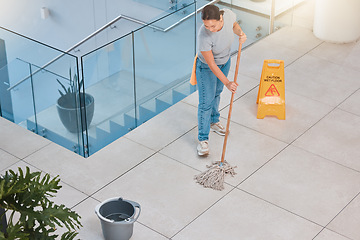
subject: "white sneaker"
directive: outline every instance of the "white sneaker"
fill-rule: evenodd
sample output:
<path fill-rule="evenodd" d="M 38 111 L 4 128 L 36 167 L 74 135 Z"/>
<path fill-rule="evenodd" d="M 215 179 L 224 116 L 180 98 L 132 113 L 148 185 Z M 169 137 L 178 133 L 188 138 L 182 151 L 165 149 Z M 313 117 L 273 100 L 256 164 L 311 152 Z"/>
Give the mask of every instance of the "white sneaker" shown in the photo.
<path fill-rule="evenodd" d="M 211 126 L 210 126 L 213 131 L 218 134 L 222 136 L 224 136 L 226 132 L 226 130 L 224 126 L 219 122 L 211 124 Z"/>
<path fill-rule="evenodd" d="M 208 155 L 209 153 L 208 141 L 206 140 L 204 141 L 200 141 L 197 147 L 197 151 L 199 156 L 201 156 Z"/>

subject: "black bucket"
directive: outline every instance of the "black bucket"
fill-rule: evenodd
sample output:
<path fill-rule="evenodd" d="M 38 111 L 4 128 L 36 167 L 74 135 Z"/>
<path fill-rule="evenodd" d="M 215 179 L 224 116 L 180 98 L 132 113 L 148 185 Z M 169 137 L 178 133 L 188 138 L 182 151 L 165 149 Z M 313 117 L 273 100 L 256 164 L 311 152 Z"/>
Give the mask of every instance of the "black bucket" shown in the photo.
<path fill-rule="evenodd" d="M 95 211 L 101 222 L 102 229 L 105 240 L 129 240 L 133 233 L 133 225 L 140 215 L 141 209 L 140 205 L 138 203 L 128 200 L 124 200 L 121 198 L 113 198 L 107 200 L 96 206 Z M 137 207 L 139 210 L 137 216 L 135 217 Z"/>

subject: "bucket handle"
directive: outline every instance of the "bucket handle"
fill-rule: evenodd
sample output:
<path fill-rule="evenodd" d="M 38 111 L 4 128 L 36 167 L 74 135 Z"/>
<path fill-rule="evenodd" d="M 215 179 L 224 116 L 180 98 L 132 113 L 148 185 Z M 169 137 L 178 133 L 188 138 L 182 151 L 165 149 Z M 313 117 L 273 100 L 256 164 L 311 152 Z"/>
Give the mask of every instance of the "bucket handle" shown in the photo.
<path fill-rule="evenodd" d="M 102 216 L 99 211 L 101 206 L 102 206 L 102 203 L 98 204 L 95 208 L 95 212 L 98 217 L 102 220 L 106 222 L 112 223 L 116 221 L 109 219 L 108 219 Z"/>
<path fill-rule="evenodd" d="M 95 212 L 97 216 L 101 219 L 106 222 L 112 223 L 115 222 L 114 220 L 110 219 L 108 219 L 102 216 L 99 211 L 101 206 L 106 202 L 115 200 L 119 200 L 123 201 L 123 200 L 123 198 L 119 197 L 121 198 L 116 197 L 116 198 L 109 199 L 106 201 L 99 204 L 95 207 Z M 129 218 L 129 221 L 126 222 L 132 223 L 136 221 L 138 221 L 137 220 L 139 216 L 141 211 L 141 207 L 139 203 L 129 200 L 124 200 L 125 201 L 126 201 L 133 205 L 134 208 L 138 208 L 140 210 L 135 218 Z"/>
<path fill-rule="evenodd" d="M 130 219 L 129 222 L 131 223 L 136 222 L 139 216 L 140 216 L 141 208 L 140 204 L 136 202 L 129 200 L 125 200 L 128 202 L 133 205 L 134 208 L 138 208 L 139 210 L 137 216 L 133 218 L 128 218 Z"/>

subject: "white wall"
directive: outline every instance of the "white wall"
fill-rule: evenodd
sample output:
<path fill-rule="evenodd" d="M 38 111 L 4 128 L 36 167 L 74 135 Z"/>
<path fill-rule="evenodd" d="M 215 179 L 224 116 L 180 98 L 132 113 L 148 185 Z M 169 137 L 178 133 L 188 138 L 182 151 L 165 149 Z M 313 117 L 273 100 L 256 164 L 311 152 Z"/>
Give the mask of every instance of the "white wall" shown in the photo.
<path fill-rule="evenodd" d="M 93 32 L 96 27 L 96 22 L 105 22 L 104 15 L 99 13 L 105 11 L 98 6 L 97 13 L 99 14 L 94 14 L 94 0 L 66 0 L 56 1 L 34 0 L 30 1 L 26 0 L 0 0 L 0 25 L 4 27 L 57 48 L 64 50 L 73 45 L 75 41 L 84 37 L 90 33 Z M 40 10 L 43 7 L 47 7 L 50 11 L 50 15 L 46 20 L 41 19 Z"/>
<path fill-rule="evenodd" d="M 148 6 L 132 0 L 105 0 L 101 1 L 91 0 L 30 0 L 0 0 L 0 26 L 1 26 L 64 51 L 68 49 L 116 17 L 123 14 L 145 21 L 153 19 L 163 11 Z M 41 19 L 40 8 L 47 7 L 50 11 L 50 16 L 46 19 Z M 121 26 L 117 26 L 116 30 L 122 35 Z M 82 54 L 86 54 L 83 50 Z"/>
<path fill-rule="evenodd" d="M 0 26 L 63 51 L 67 50 L 119 15 L 123 14 L 144 21 L 152 20 L 164 11 L 140 3 L 135 0 L 56 0 L 0 0 Z M 58 56 L 60 52 L 54 49 L 7 32 L 0 29 L 0 38 L 5 40 L 10 82 L 11 86 L 30 75 L 29 66 L 16 58 L 27 61 L 38 66 L 42 66 Z M 80 52 L 69 52 L 74 55 L 81 56 L 93 49 L 99 44 L 104 44 L 109 38 L 113 39 L 139 27 L 139 25 L 121 20 L 117 23 L 116 28 L 103 33 L 91 42 L 80 47 Z M 11 91 L 13 100 L 14 113 L 17 122 L 21 121 L 31 114 L 23 110 L 33 108 L 24 106 L 24 102 L 32 103 L 31 96 L 26 96 L 29 92 L 28 80 Z M 56 77 L 50 76 L 44 70 L 33 76 L 38 97 L 44 94 L 52 94 L 56 96 L 57 92 L 51 93 L 44 89 L 46 84 L 53 84 L 52 90 L 57 89 Z M 63 57 L 61 61 L 57 61 L 54 65 L 46 68 L 62 76 L 68 77 L 68 68 L 76 64 L 75 58 L 69 57 Z M 50 14 L 47 19 L 41 19 L 41 7 L 49 8 Z M 104 74 L 112 71 L 110 66 L 93 66 L 102 70 L 97 72 Z M 43 104 L 53 104 L 54 100 L 40 103 Z M 104 56 L 100 62 L 106 63 Z"/>

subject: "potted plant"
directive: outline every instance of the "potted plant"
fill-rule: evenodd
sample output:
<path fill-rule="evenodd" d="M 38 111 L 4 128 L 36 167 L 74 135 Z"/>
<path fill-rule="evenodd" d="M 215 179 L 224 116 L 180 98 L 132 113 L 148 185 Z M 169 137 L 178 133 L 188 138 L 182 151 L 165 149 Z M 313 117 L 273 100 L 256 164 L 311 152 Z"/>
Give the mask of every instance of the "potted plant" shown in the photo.
<path fill-rule="evenodd" d="M 9 218 L 5 227 L 5 231 L 0 231 L 0 240 L 46 240 L 55 239 L 60 236 L 56 232 L 57 227 L 64 227 L 68 230 L 61 235 L 61 240 L 70 240 L 75 238 L 78 233 L 76 231 L 82 226 L 79 220 L 80 216 L 75 212 L 63 205 L 56 205 L 50 198 L 61 189 L 59 176 L 52 178 L 47 173 L 41 178 L 41 172 L 30 172 L 30 168 L 26 167 L 26 173 L 20 167 L 18 174 L 12 170 L 6 171 L 5 175 L 0 178 L 0 208 L 3 208 L 8 214 Z M 2 214 L 0 217 L 4 217 Z"/>
<path fill-rule="evenodd" d="M 61 121 L 67 130 L 73 133 L 83 131 L 85 126 L 88 127 L 92 120 L 94 112 L 94 100 L 93 96 L 87 93 L 82 92 L 81 90 L 83 86 L 83 78 L 79 84 L 79 91 L 77 92 L 76 85 L 78 81 L 78 77 L 75 73 L 72 78 L 71 69 L 69 71 L 70 78 L 69 79 L 69 86 L 67 89 L 57 78 L 57 82 L 61 85 L 62 90 L 58 90 L 61 96 L 57 101 L 57 110 Z M 80 123 L 80 118 L 81 120 L 81 126 Z M 79 116 L 81 112 L 81 117 Z"/>

